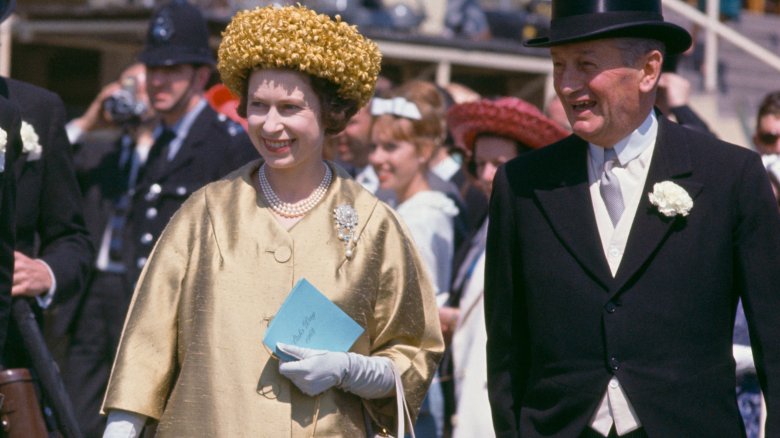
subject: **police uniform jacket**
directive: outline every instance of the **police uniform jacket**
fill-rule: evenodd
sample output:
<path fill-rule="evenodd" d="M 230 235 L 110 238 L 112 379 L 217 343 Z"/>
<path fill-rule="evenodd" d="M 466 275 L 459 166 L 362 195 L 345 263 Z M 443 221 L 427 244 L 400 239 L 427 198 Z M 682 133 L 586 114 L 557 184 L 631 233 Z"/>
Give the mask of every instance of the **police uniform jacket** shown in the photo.
<path fill-rule="evenodd" d="M 158 143 L 153 146 L 146 164 L 133 193 L 125 231 L 125 261 L 132 287 L 154 244 L 171 217 L 191 194 L 206 184 L 222 177 L 242 164 L 258 157 L 258 154 L 239 125 L 235 124 L 206 105 L 196 118 L 174 158 L 169 161 Z"/>

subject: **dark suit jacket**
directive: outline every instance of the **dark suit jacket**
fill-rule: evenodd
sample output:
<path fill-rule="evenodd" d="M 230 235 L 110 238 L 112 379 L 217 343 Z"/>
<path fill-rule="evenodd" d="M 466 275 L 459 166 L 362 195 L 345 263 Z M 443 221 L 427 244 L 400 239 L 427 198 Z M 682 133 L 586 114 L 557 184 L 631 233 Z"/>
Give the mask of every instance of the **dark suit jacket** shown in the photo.
<path fill-rule="evenodd" d="M 113 214 L 115 201 L 127 191 L 127 178 L 121 170 L 120 161 L 122 154 L 121 137 L 117 140 L 103 143 L 97 142 L 75 145 L 74 163 L 80 188 L 84 198 L 84 216 L 86 225 L 94 247 L 99 250 L 106 227 Z"/>
<path fill-rule="evenodd" d="M 21 152 L 21 141 L 19 134 L 21 119 L 17 107 L 6 99 L 0 96 L 0 127 L 7 133 L 4 156 L 4 171 L 0 172 L 0 352 L 4 348 L 10 316 L 10 311 L 12 280 L 14 264 L 15 221 L 15 179 L 13 170 L 16 159 Z"/>
<path fill-rule="evenodd" d="M 30 160 L 28 154 L 22 154 L 15 167 L 17 182 L 17 231 L 16 249 L 28 256 L 44 260 L 53 271 L 57 284 L 54 300 L 50 308 L 57 312 L 49 332 L 56 336 L 62 336 L 72 323 L 78 303 L 81 298 L 94 255 L 83 220 L 81 198 L 73 167 L 71 147 L 64 130 L 65 122 L 64 105 L 58 96 L 44 89 L 22 82 L 6 78 L 0 78 L 0 90 L 6 91 L 8 98 L 19 106 L 22 119 L 34 127 L 42 147 L 40 159 Z"/>
<path fill-rule="evenodd" d="M 207 105 L 197 117 L 173 160 L 169 163 L 158 146 L 153 146 L 143 172 L 139 177 L 132 200 L 125 231 L 125 258 L 132 287 L 154 244 L 171 217 L 191 194 L 206 184 L 216 180 L 249 161 L 259 156 L 246 135 L 237 125 L 218 114 Z"/>
<path fill-rule="evenodd" d="M 749 325 L 756 365 L 769 407 L 767 436 L 779 435 L 780 333 L 780 218 L 758 154 L 725 143 L 659 118 L 660 127 L 648 177 L 619 270 L 613 279 L 601 245 L 588 188 L 587 143 L 575 135 L 511 161 L 497 172 L 491 204 L 487 249 L 485 301 L 488 336 L 488 384 L 495 427 L 498 437 L 579 436 L 596 410 L 612 375 L 617 376 L 649 437 L 738 437 L 744 435 L 735 395 L 735 368 L 732 356 L 732 334 L 738 298 L 742 297 Z M 694 202 L 689 217 L 664 218 L 646 197 L 656 182 L 671 180 L 688 191 Z"/>

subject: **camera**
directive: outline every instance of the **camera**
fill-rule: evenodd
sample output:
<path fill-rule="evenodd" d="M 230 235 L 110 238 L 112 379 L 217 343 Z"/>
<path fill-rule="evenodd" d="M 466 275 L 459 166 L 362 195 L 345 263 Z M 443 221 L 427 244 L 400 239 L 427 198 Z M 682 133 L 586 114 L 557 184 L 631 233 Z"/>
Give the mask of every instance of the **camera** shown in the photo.
<path fill-rule="evenodd" d="M 137 90 L 137 86 L 136 79 L 131 77 L 123 79 L 120 90 L 109 97 L 103 102 L 103 108 L 113 122 L 120 124 L 130 124 L 139 123 L 147 109 L 145 103 L 136 98 Z"/>

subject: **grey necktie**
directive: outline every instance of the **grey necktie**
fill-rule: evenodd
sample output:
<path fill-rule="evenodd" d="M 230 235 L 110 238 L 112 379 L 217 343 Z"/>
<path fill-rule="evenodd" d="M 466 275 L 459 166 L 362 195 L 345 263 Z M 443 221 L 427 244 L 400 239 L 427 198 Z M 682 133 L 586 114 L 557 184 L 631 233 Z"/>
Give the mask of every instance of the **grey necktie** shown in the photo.
<path fill-rule="evenodd" d="M 617 156 L 613 148 L 608 149 L 604 149 L 604 170 L 600 180 L 600 185 L 599 189 L 609 215 L 614 227 L 617 224 L 624 210 L 624 204 L 618 179 L 613 172 L 614 166 L 618 164 Z"/>

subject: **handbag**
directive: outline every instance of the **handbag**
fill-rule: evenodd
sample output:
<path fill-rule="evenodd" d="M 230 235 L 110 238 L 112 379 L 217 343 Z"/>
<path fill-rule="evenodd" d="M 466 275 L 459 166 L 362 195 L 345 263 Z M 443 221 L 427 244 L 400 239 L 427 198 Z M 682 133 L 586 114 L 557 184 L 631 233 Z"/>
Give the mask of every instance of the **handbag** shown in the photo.
<path fill-rule="evenodd" d="M 414 427 L 405 397 L 403 386 L 399 372 L 393 363 L 393 369 L 396 393 L 396 401 L 397 437 L 401 438 L 405 438 L 405 427 L 409 425 L 409 434 L 411 438 L 415 438 Z M 369 427 L 367 428 L 369 437 L 378 438 L 387 437 L 394 438 L 386 428 L 382 428 L 378 433 L 373 430 L 372 424 L 379 424 L 368 409 L 367 411 L 370 417 L 367 422 Z"/>
<path fill-rule="evenodd" d="M 40 404 L 35 389 L 32 376 L 27 368 L 15 368 L 0 371 L 0 419 L 5 436 L 9 438 L 46 438 L 48 434 L 41 411 Z"/>

